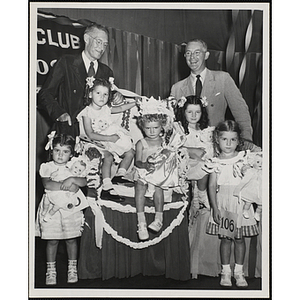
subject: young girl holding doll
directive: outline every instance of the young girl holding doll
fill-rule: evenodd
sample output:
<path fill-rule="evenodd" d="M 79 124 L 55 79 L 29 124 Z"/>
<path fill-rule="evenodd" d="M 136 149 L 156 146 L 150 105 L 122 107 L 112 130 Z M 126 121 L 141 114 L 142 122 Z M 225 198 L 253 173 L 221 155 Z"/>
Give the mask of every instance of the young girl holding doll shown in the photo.
<path fill-rule="evenodd" d="M 184 147 L 187 148 L 189 155 L 189 164 L 190 168 L 187 175 L 189 180 L 196 180 L 196 185 L 194 186 L 193 199 L 193 203 L 196 207 L 203 206 L 209 208 L 209 205 L 207 195 L 207 191 L 208 173 L 202 169 L 206 158 L 213 158 L 213 153 L 212 134 L 214 127 L 207 126 L 209 121 L 207 110 L 206 111 L 207 102 L 205 98 L 198 98 L 192 95 L 191 96 L 183 97 L 178 101 L 176 113 L 176 119 L 182 126 L 187 138 Z"/>
<path fill-rule="evenodd" d="M 193 181 L 193 195 L 189 212 L 189 233 L 191 265 L 191 270 L 192 278 L 197 278 L 199 274 L 209 276 L 217 276 L 219 273 L 219 268 L 217 263 L 218 249 L 218 239 L 206 233 L 206 228 L 210 214 L 210 208 L 207 193 L 207 186 L 209 173 L 202 169 L 205 163 L 205 158 L 213 158 L 213 152 L 212 133 L 215 127 L 208 127 L 209 120 L 206 108 L 207 102 L 202 98 L 191 95 L 187 97 L 183 97 L 179 100 L 175 111 L 176 121 L 181 124 L 186 135 L 186 141 L 184 145 L 187 149 L 189 154 L 189 170 L 187 174 L 189 180 Z"/>
<path fill-rule="evenodd" d="M 253 207 L 249 211 L 249 219 L 243 218 L 243 201 L 239 201 L 238 197 L 234 195 L 234 189 L 238 186 L 242 179 L 242 169 L 248 163 L 247 158 L 249 151 L 239 151 L 242 145 L 241 130 L 238 124 L 233 121 L 228 120 L 218 124 L 214 132 L 213 141 L 218 156 L 211 161 L 210 167 L 212 171 L 209 177 L 209 196 L 212 212 L 207 228 L 207 233 L 217 235 L 218 233 L 221 240 L 220 247 L 221 265 L 222 265 L 220 286 L 232 286 L 231 275 L 230 260 L 232 243 L 234 243 L 235 265 L 233 274 L 238 287 L 246 287 L 248 284 L 244 276 L 243 268 L 245 253 L 245 237 L 258 235 L 258 229 L 254 215 Z M 226 226 L 224 225 L 228 221 Z"/>
<path fill-rule="evenodd" d="M 122 197 L 118 196 L 116 192 L 113 188 L 113 183 L 127 182 L 123 177 L 133 161 L 134 155 L 132 140 L 128 132 L 120 126 L 113 124 L 111 114 L 121 113 L 135 106 L 135 102 L 128 103 L 112 107 L 111 104 L 112 94 L 111 89 L 111 85 L 107 80 L 90 77 L 87 78 L 86 107 L 81 111 L 77 117 L 80 128 L 80 137 L 86 137 L 94 142 L 99 146 L 104 157 L 101 169 L 103 181 L 102 190 L 100 198 L 119 202 L 123 201 Z M 118 170 L 112 182 L 111 177 L 111 168 L 114 162 L 120 163 Z"/>
<path fill-rule="evenodd" d="M 61 210 L 52 215 L 53 216 L 44 222 L 44 202 L 50 202 L 50 205 L 46 205 L 50 211 L 54 205 L 49 201 L 47 193 L 45 193 L 39 206 L 37 214 L 36 227 L 36 235 L 47 240 L 46 253 L 47 266 L 46 279 L 46 285 L 56 285 L 56 257 L 58 245 L 60 240 L 65 240 L 67 248 L 68 260 L 68 283 L 74 283 L 78 281 L 77 272 L 77 237 L 80 237 L 84 219 L 82 210 L 75 210 L 71 212 L 65 213 Z M 87 182 L 86 178 L 73 176 L 69 177 L 61 182 L 56 181 L 52 179 L 52 173 L 65 172 L 67 165 L 74 153 L 75 141 L 72 137 L 64 134 L 59 134 L 48 140 L 52 161 L 40 165 L 40 174 L 45 190 L 52 191 L 64 191 L 74 193 L 78 192 L 79 188 L 85 186 Z"/>
<path fill-rule="evenodd" d="M 153 197 L 155 209 L 155 216 L 154 220 L 148 227 L 151 231 L 159 232 L 163 225 L 164 189 L 177 185 L 178 179 L 178 175 L 175 169 L 169 168 L 167 172 L 161 172 L 166 166 L 173 165 L 169 161 L 176 158 L 172 156 L 173 146 L 175 150 L 179 147 L 181 140 L 179 135 L 172 135 L 167 147 L 165 129 L 169 132 L 174 115 L 172 109 L 167 108 L 167 102 L 164 100 L 156 100 L 152 97 L 143 99 L 138 104 L 139 111 L 138 124 L 145 137 L 139 140 L 136 145 L 135 168 L 136 166 L 135 187 L 135 197 L 138 225 L 138 235 L 140 240 L 145 240 L 149 238 L 144 210 L 145 202 L 145 196 Z"/>

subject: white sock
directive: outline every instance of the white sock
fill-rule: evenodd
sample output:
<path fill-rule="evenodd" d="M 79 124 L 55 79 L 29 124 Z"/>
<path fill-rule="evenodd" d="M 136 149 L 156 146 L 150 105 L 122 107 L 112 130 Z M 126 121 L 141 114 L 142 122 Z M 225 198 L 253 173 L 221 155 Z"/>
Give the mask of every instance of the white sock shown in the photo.
<path fill-rule="evenodd" d="M 138 223 L 143 223 L 141 222 L 146 223 L 145 215 L 144 212 L 137 212 L 137 215 Z"/>
<path fill-rule="evenodd" d="M 222 265 L 222 271 L 225 273 L 231 273 L 231 271 L 230 264 L 226 264 L 228 265 Z"/>
<path fill-rule="evenodd" d="M 119 168 L 117 172 L 116 176 L 124 176 L 126 173 L 126 169 L 124 168 Z"/>
<path fill-rule="evenodd" d="M 68 262 L 68 266 L 71 267 L 72 266 L 77 267 L 77 260 L 70 260 L 69 258 Z"/>
<path fill-rule="evenodd" d="M 235 273 L 243 272 L 243 265 L 237 264 L 235 264 L 234 270 L 234 274 Z"/>
<path fill-rule="evenodd" d="M 103 190 L 108 190 L 113 188 L 113 186 L 110 178 L 104 178 L 103 181 L 103 187 L 102 185 Z"/>

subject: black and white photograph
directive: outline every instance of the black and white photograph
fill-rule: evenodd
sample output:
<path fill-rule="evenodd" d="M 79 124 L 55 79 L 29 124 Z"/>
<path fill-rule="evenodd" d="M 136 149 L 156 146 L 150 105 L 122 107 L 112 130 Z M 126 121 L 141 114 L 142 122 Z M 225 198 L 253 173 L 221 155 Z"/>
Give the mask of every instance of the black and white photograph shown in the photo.
<path fill-rule="evenodd" d="M 270 1 L 215 2 L 29 2 L 29 131 L 28 298 L 128 298 L 210 298 L 271 299 L 271 288 L 271 152 L 270 114 L 271 110 L 271 5 Z"/>

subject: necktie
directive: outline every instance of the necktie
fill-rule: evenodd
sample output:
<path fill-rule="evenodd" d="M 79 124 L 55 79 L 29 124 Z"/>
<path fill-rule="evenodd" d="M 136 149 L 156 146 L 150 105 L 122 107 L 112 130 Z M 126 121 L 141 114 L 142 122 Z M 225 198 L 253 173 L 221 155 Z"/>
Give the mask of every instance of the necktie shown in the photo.
<path fill-rule="evenodd" d="M 93 62 L 90 62 L 90 65 L 88 71 L 88 77 L 94 76 L 95 75 L 94 64 Z"/>
<path fill-rule="evenodd" d="M 197 75 L 196 78 L 197 78 L 196 83 L 196 97 L 199 98 L 200 98 L 202 89 L 202 83 L 200 79 L 200 75 Z"/>

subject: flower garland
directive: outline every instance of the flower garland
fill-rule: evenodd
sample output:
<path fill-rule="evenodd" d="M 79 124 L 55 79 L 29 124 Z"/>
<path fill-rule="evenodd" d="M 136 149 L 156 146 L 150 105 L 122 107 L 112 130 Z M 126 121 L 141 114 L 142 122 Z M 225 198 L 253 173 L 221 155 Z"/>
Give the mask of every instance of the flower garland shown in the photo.
<path fill-rule="evenodd" d="M 111 235 L 115 240 L 130 247 L 134 249 L 143 249 L 157 244 L 167 237 L 173 232 L 174 228 L 180 225 L 184 217 L 184 213 L 187 207 L 188 203 L 188 202 L 185 198 L 184 201 L 179 203 L 183 204 L 182 205 L 182 207 L 176 218 L 172 221 L 168 227 L 163 230 L 159 236 L 151 240 L 150 240 L 143 242 L 134 242 L 130 240 L 119 235 L 118 234 L 106 221 L 103 212 L 101 208 L 101 205 L 98 205 L 99 209 L 99 215 L 98 215 L 101 219 L 103 226 L 103 228 L 107 234 Z M 102 238 L 100 242 L 96 236 L 96 245 L 101 248 L 102 246 Z"/>
<path fill-rule="evenodd" d="M 103 230 L 110 235 L 117 241 L 135 249 L 141 249 L 157 244 L 162 240 L 170 235 L 174 229 L 176 227 L 180 225 L 184 217 L 184 213 L 188 205 L 187 197 L 183 196 L 181 201 L 173 203 L 169 203 L 164 205 L 164 210 L 177 209 L 181 208 L 181 209 L 177 216 L 166 229 L 164 229 L 160 235 L 152 240 L 147 241 L 143 242 L 134 242 L 130 240 L 119 235 L 106 221 L 101 207 L 105 206 L 114 210 L 127 213 L 135 213 L 136 209 L 130 205 L 123 205 L 110 201 L 100 200 L 102 199 L 97 200 L 93 198 L 87 197 L 87 199 L 94 215 L 95 215 L 95 236 L 96 246 L 101 249 L 102 247 Z M 154 213 L 154 207 L 149 207 L 145 206 L 145 212 L 149 213 Z M 101 189 L 101 188 L 97 190 L 99 194 Z"/>

